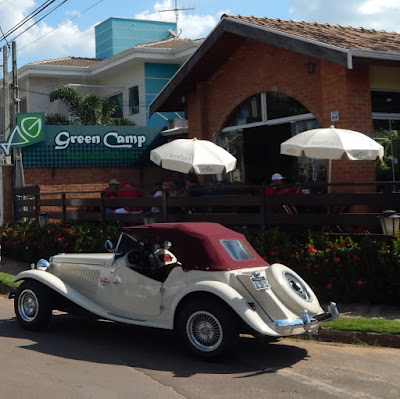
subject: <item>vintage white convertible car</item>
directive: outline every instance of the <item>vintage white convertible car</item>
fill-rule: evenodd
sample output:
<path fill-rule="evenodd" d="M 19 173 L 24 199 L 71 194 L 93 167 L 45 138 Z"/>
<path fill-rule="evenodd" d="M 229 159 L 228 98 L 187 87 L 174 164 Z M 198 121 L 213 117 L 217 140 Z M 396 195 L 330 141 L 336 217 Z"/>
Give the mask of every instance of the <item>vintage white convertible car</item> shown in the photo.
<path fill-rule="evenodd" d="M 174 330 L 180 335 L 188 348 L 196 354 L 206 358 L 216 356 L 226 352 L 236 343 L 240 333 L 247 333 L 271 339 L 317 331 L 321 322 L 339 316 L 335 303 L 329 304 L 327 313 L 323 311 L 313 291 L 301 277 L 289 268 L 281 264 L 268 265 L 256 252 L 243 235 L 215 223 L 158 223 L 125 228 L 115 246 L 108 240 L 106 244 L 109 253 L 87 254 L 59 254 L 51 257 L 49 261 L 41 259 L 33 269 L 19 273 L 13 281 L 24 280 L 15 294 L 14 306 L 18 321 L 24 328 L 35 330 L 48 326 L 53 309 L 70 312 L 84 309 L 97 317 L 123 323 Z"/>

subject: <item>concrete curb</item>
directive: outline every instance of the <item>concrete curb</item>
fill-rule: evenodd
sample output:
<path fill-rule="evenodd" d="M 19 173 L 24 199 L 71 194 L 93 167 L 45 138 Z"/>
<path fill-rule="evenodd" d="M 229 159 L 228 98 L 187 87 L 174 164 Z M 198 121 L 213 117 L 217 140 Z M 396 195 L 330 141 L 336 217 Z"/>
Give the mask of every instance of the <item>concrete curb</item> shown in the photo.
<path fill-rule="evenodd" d="M 375 333 L 366 332 L 346 331 L 326 329 L 320 329 L 319 334 L 307 334 L 300 337 L 305 340 L 325 342 L 343 343 L 350 344 L 367 345 L 381 347 L 400 348 L 400 335 L 386 335 Z"/>

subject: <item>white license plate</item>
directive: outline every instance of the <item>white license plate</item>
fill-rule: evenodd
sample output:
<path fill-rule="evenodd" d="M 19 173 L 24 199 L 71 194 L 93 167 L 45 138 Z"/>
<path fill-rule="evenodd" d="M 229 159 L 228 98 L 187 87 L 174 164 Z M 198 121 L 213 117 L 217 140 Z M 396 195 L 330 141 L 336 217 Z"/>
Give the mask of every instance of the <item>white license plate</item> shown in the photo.
<path fill-rule="evenodd" d="M 251 277 L 251 280 L 256 290 L 260 290 L 270 288 L 270 284 L 267 279 L 263 276 L 259 276 L 257 277 Z"/>

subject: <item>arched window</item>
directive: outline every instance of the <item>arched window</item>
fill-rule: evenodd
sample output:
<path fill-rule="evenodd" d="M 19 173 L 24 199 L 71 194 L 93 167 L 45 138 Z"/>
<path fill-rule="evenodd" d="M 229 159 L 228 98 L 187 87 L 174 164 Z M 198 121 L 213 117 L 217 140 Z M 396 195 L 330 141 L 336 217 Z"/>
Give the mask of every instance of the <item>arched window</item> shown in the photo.
<path fill-rule="evenodd" d="M 304 157 L 296 158 L 280 154 L 280 143 L 293 136 L 303 131 L 319 127 L 318 123 L 306 107 L 293 98 L 282 93 L 274 92 L 263 92 L 247 99 L 234 109 L 221 132 L 217 134 L 217 142 L 235 156 L 238 161 L 238 170 L 231 174 L 231 180 L 253 184 L 258 184 L 264 182 L 269 183 L 272 174 L 278 172 L 285 176 L 290 180 L 302 182 L 312 180 L 325 180 L 325 161 L 308 159 Z"/>

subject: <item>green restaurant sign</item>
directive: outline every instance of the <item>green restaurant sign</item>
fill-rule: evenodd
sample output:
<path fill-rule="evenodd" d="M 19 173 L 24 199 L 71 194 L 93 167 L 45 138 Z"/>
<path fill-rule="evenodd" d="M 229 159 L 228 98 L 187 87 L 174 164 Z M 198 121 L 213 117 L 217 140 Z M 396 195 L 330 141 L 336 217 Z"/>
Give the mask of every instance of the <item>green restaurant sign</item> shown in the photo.
<path fill-rule="evenodd" d="M 96 126 L 74 125 L 45 126 L 43 115 L 27 114 L 19 114 L 18 124 L 14 128 L 6 143 L 0 143 L 2 149 L 6 155 L 10 155 L 12 147 L 22 147 L 23 163 L 24 167 L 71 167 L 94 166 L 145 166 L 151 164 L 149 157 L 150 150 L 162 144 L 160 133 L 162 129 L 161 127 L 134 126 Z"/>

